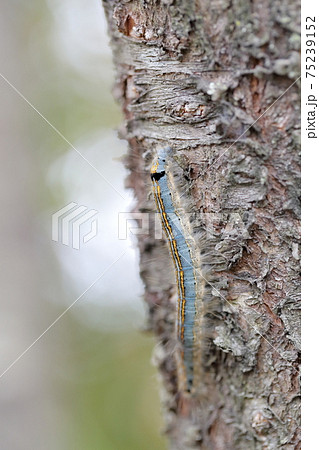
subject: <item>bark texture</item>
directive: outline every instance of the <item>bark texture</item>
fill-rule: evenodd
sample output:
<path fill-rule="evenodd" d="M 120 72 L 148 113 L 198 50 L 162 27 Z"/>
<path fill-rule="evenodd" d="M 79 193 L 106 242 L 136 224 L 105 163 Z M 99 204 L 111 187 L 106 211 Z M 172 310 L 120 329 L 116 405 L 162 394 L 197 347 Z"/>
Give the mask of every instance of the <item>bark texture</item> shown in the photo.
<path fill-rule="evenodd" d="M 108 0 L 105 4 L 117 72 L 116 95 L 122 104 L 125 121 L 121 134 L 130 144 L 126 162 L 130 172 L 127 185 L 135 190 L 137 211 L 154 212 L 154 204 L 150 195 L 149 168 L 154 149 L 170 145 L 178 155 L 186 192 L 193 210 L 216 214 L 203 219 L 202 227 L 210 232 L 202 250 L 210 260 L 211 310 L 205 317 L 209 337 L 204 362 L 205 396 L 194 403 L 177 395 L 176 370 L 173 354 L 176 292 L 174 274 L 166 244 L 152 235 L 138 237 L 141 260 L 141 275 L 145 283 L 145 298 L 149 308 L 149 323 L 159 342 L 154 356 L 160 372 L 166 428 L 171 449 L 300 449 L 299 422 L 299 352 L 300 348 L 299 281 L 299 138 L 300 105 L 298 82 L 290 86 L 299 77 L 299 4 L 292 0 L 131 0 Z"/>

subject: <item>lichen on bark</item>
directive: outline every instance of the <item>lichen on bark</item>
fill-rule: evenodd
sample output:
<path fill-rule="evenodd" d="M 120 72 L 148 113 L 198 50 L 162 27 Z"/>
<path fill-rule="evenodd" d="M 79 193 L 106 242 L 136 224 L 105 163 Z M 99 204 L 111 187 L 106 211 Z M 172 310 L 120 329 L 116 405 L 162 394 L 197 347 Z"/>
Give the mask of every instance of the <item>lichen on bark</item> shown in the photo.
<path fill-rule="evenodd" d="M 212 286 L 212 311 L 206 315 L 206 326 L 210 334 L 205 355 L 205 373 L 203 380 L 206 394 L 193 409 L 184 402 L 182 408 L 177 391 L 175 363 L 172 354 L 174 350 L 175 284 L 173 270 L 165 242 L 151 236 L 139 236 L 142 278 L 145 284 L 145 299 L 149 308 L 149 323 L 159 342 L 154 358 L 159 366 L 168 435 L 173 449 L 300 449 L 299 420 L 299 353 L 300 349 L 299 260 L 299 133 L 300 103 L 297 79 L 299 75 L 299 3 L 291 0 L 258 1 L 204 0 L 109 0 L 104 2 L 117 72 L 115 94 L 121 103 L 125 120 L 120 134 L 130 142 L 126 163 L 131 171 L 126 184 L 135 190 L 136 210 L 154 212 L 154 204 L 149 196 L 150 186 L 148 169 L 155 148 L 170 145 L 177 154 L 194 210 L 204 213 L 210 212 L 219 217 L 218 222 L 204 221 L 203 226 L 210 234 L 205 250 L 210 257 L 210 282 Z"/>

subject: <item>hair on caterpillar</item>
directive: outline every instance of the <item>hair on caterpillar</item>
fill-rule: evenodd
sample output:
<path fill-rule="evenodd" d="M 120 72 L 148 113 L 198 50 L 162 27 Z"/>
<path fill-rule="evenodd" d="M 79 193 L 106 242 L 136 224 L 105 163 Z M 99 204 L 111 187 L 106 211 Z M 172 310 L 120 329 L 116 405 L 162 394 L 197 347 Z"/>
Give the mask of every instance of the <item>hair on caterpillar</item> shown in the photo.
<path fill-rule="evenodd" d="M 159 370 L 157 371 L 159 380 L 161 401 L 166 410 L 165 419 L 165 431 L 167 432 L 174 427 L 175 419 L 177 413 L 179 418 L 179 426 L 183 428 L 184 432 L 178 437 L 178 441 L 174 441 L 174 448 L 182 450 L 196 450 L 203 439 L 202 432 L 202 423 L 207 424 L 208 429 L 211 423 L 212 411 L 210 405 L 206 404 L 204 395 L 198 396 L 191 395 L 182 391 L 176 391 L 176 379 L 167 379 L 167 373 L 172 373 L 173 367 L 169 367 L 175 362 L 167 353 L 167 349 L 166 345 L 159 344 L 154 347 L 152 358 L 152 362 Z"/>
<path fill-rule="evenodd" d="M 160 393 L 167 412 L 167 428 L 174 428 L 177 412 L 179 424 L 183 431 L 174 443 L 174 448 L 181 449 L 195 449 L 204 445 L 205 433 L 202 434 L 203 426 L 209 429 L 213 422 L 214 411 L 210 407 L 207 398 L 207 387 L 211 382 L 212 377 L 216 377 L 214 362 L 224 354 L 220 350 L 216 350 L 214 341 L 216 337 L 212 325 L 219 322 L 223 319 L 232 320 L 225 311 L 224 307 L 227 284 L 227 279 L 216 275 L 216 271 L 221 273 L 232 264 L 234 255 L 229 254 L 227 247 L 219 248 L 219 232 L 210 216 L 203 212 L 196 212 L 194 203 L 190 199 L 189 192 L 193 187 L 189 178 L 184 176 L 185 170 L 177 162 L 172 151 L 167 153 L 159 152 L 153 163 L 153 177 L 155 181 L 153 188 L 159 188 L 158 202 L 162 200 L 164 209 L 160 210 L 165 227 L 164 213 L 168 216 L 173 214 L 168 225 L 172 226 L 181 223 L 170 236 L 170 232 L 166 230 L 171 248 L 172 257 L 174 261 L 174 249 L 172 250 L 172 240 L 182 243 L 182 247 L 189 243 L 192 262 L 196 280 L 196 313 L 193 326 L 195 337 L 192 346 L 194 357 L 192 364 L 187 361 L 183 360 L 183 351 L 185 344 L 178 334 L 178 317 L 175 334 L 166 333 L 163 337 L 163 342 L 155 348 L 153 360 L 160 369 L 161 384 L 166 386 Z M 193 379 L 191 385 L 185 379 L 185 364 L 193 373 Z M 159 157 L 163 157 L 165 167 L 156 164 Z M 168 187 L 156 183 L 162 179 L 167 179 Z M 227 336 L 225 336 L 225 352 L 233 350 L 227 346 Z M 170 210 L 169 197 L 173 203 L 173 209 Z M 184 237 L 184 242 L 178 234 L 178 229 Z M 213 225 L 211 230 L 206 228 L 211 222 Z M 228 236 L 226 232 L 224 242 L 227 244 Z M 172 310 L 170 310 L 170 322 L 172 319 Z M 177 285 L 177 298 L 180 293 Z M 177 269 L 177 278 L 181 276 Z M 229 240 L 233 236 L 230 231 Z M 181 258 L 181 250 L 177 249 Z M 193 279 L 188 274 L 188 280 Z M 178 310 L 173 315 L 178 316 Z"/>
<path fill-rule="evenodd" d="M 175 267 L 178 296 L 176 316 L 176 338 L 170 337 L 177 345 L 170 347 L 175 354 L 178 383 L 178 395 L 182 398 L 190 397 L 199 399 L 205 396 L 205 376 L 214 343 L 214 334 L 212 325 L 222 321 L 226 313 L 225 307 L 227 282 L 227 278 L 216 277 L 216 273 L 225 271 L 241 256 L 242 244 L 247 237 L 247 233 L 238 226 L 237 221 L 226 217 L 215 217 L 210 213 L 196 211 L 189 194 L 194 185 L 187 175 L 187 167 L 182 162 L 182 157 L 171 149 L 167 148 L 159 150 L 153 162 L 151 174 L 155 199 L 168 240 Z M 239 236 L 239 243 L 237 248 L 233 243 L 235 234 Z M 185 285 L 190 293 L 187 297 L 184 292 Z M 188 312 L 190 319 L 184 323 L 185 316 Z M 188 340 L 183 339 L 186 334 Z"/>
<path fill-rule="evenodd" d="M 202 375 L 202 346 L 204 342 L 202 335 L 204 327 L 204 301 L 209 294 L 206 285 L 205 278 L 202 274 L 202 265 L 200 249 L 196 240 L 204 241 L 204 234 L 195 215 L 191 213 L 193 208 L 187 194 L 190 188 L 188 177 L 184 177 L 184 172 L 180 165 L 175 161 L 172 148 L 160 149 L 154 160 L 151 172 L 155 202 L 162 219 L 163 227 L 168 239 L 175 268 L 178 291 L 178 298 L 176 316 L 176 344 L 175 358 L 177 367 L 178 391 L 181 396 L 195 396 L 202 392 L 200 388 Z"/>

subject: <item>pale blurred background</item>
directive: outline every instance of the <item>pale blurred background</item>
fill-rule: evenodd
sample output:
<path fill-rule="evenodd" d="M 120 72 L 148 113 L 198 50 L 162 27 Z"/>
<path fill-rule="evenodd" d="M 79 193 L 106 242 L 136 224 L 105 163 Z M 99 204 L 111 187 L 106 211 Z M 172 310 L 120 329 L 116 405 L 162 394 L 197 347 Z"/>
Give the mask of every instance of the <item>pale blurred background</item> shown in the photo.
<path fill-rule="evenodd" d="M 141 331 L 145 323 L 145 309 L 142 301 L 143 289 L 138 273 L 138 259 L 133 240 L 118 240 L 118 213 L 130 210 L 133 201 L 132 193 L 124 189 L 125 168 L 115 159 L 126 153 L 126 143 L 118 139 L 116 129 L 121 121 L 120 111 L 111 94 L 114 76 L 106 25 L 100 0 L 10 0 L 1 3 L 0 27 L 1 39 L 0 70 L 1 121 L 0 128 L 1 154 L 0 199 L 1 203 L 0 338 L 0 448 L 7 450 L 69 449 L 84 450 L 165 449 L 165 442 L 159 433 L 162 427 L 156 372 L 150 362 L 154 342 L 151 336 Z M 51 215 L 72 201 L 98 211 L 98 235 L 77 250 L 51 240 Z M 83 297 L 18 360 L 16 359 L 91 285 Z M 16 92 L 15 87 L 100 173 L 87 162 Z"/>

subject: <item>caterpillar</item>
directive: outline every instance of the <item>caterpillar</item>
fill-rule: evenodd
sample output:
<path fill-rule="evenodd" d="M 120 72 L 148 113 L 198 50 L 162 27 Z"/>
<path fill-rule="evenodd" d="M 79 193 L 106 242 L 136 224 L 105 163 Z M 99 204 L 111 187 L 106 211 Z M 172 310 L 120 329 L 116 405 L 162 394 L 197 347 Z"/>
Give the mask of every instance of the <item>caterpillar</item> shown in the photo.
<path fill-rule="evenodd" d="M 179 391 L 193 394 L 200 380 L 201 356 L 201 336 L 202 326 L 201 326 L 203 303 L 204 279 L 201 275 L 200 253 L 192 234 L 192 226 L 189 219 L 189 215 L 182 203 L 182 196 L 179 191 L 174 173 L 174 161 L 172 157 L 172 149 L 168 147 L 158 151 L 151 168 L 152 187 L 157 210 L 160 215 L 163 229 L 168 240 L 169 246 L 175 269 L 177 286 L 176 331 L 176 339 L 177 343 L 176 350 L 178 387 Z"/>

